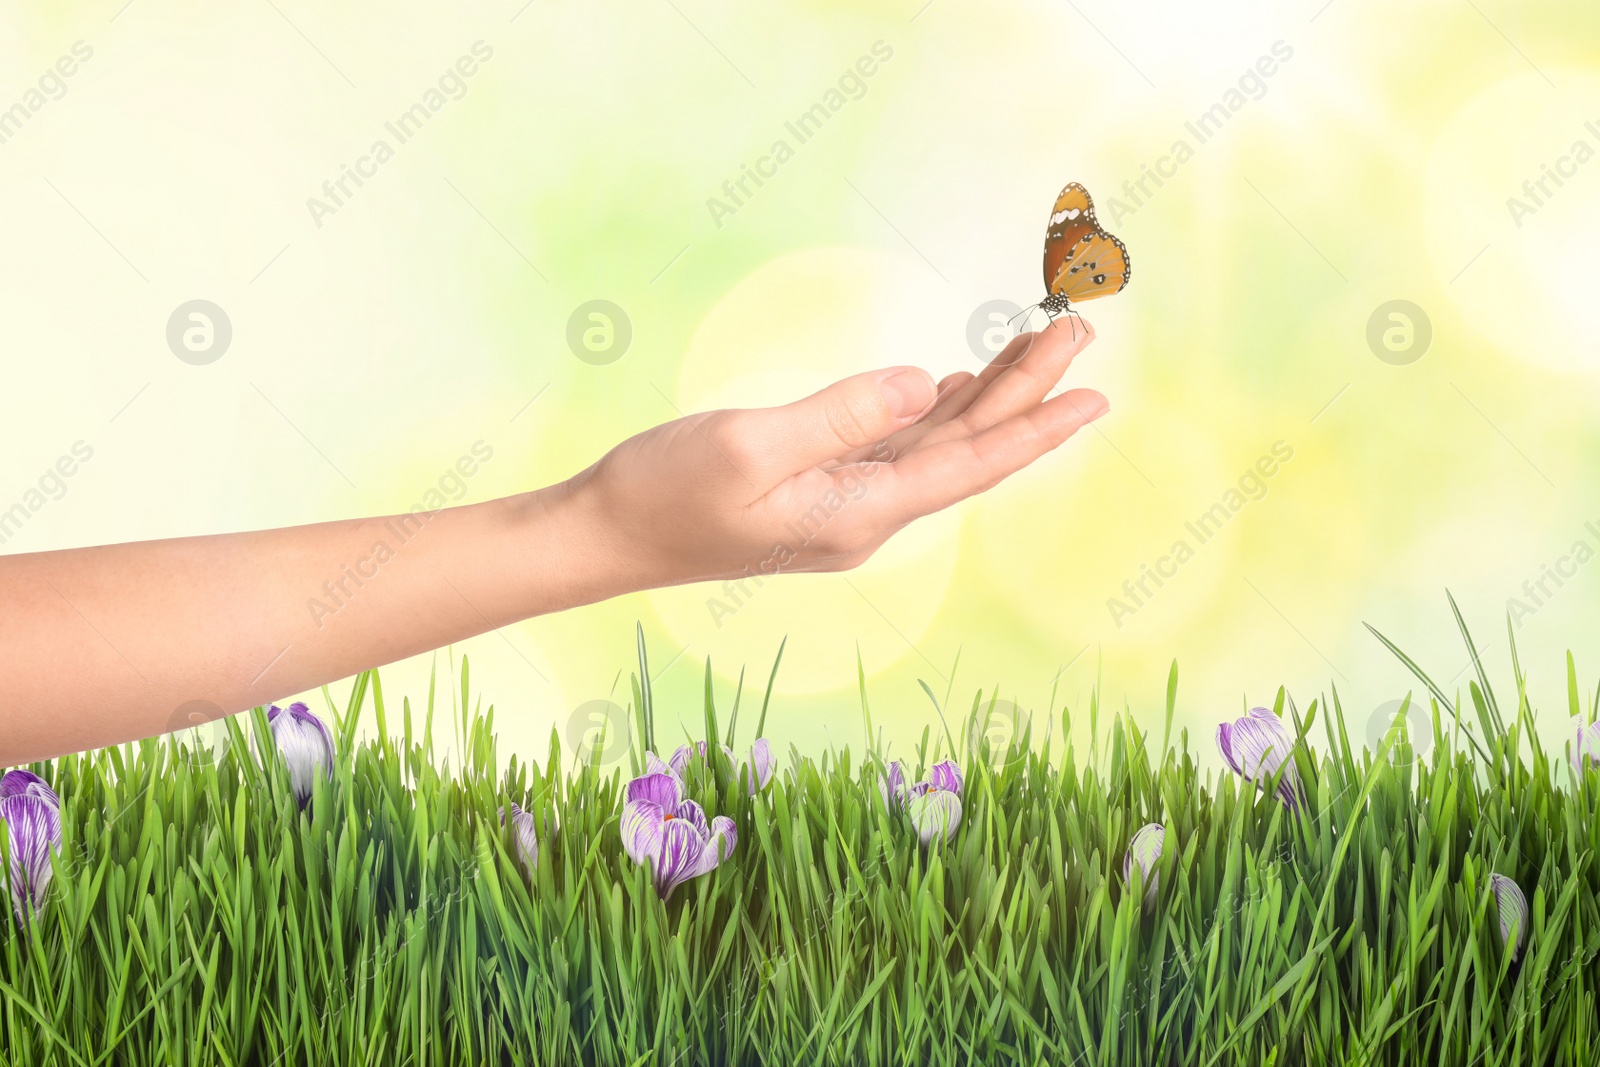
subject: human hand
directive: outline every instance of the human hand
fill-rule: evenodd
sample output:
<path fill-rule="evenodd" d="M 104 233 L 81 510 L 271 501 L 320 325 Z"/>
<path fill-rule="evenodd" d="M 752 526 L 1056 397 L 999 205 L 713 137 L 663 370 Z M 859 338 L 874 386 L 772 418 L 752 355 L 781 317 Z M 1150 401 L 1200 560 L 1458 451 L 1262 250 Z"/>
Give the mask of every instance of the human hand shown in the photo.
<path fill-rule="evenodd" d="M 1079 351 L 1095 337 L 1088 324 L 1061 321 L 1037 333 L 1019 334 L 981 375 L 953 374 L 937 384 L 918 367 L 896 367 L 852 376 L 798 402 L 774 408 L 723 410 L 683 417 L 634 436 L 556 490 L 589 516 L 590 548 L 627 572 L 619 583 L 635 588 L 792 571 L 837 571 L 856 567 L 909 522 L 986 490 L 1050 451 L 1109 409 L 1105 397 L 1091 389 L 1074 389 L 1045 400 Z"/>

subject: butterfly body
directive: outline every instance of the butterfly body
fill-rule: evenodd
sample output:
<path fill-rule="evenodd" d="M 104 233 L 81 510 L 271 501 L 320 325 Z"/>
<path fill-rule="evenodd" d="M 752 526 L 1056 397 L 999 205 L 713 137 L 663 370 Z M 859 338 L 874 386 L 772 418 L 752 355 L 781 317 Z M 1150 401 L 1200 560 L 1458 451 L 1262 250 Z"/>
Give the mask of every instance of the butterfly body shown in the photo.
<path fill-rule="evenodd" d="M 1043 258 L 1044 279 L 1048 295 L 1037 305 L 1053 319 L 1057 314 L 1071 313 L 1074 303 L 1116 293 L 1125 287 L 1131 275 L 1131 265 L 1127 250 L 1121 241 L 1101 228 L 1095 215 L 1092 198 L 1081 184 L 1074 182 L 1068 184 L 1057 197 L 1049 220 Z"/>

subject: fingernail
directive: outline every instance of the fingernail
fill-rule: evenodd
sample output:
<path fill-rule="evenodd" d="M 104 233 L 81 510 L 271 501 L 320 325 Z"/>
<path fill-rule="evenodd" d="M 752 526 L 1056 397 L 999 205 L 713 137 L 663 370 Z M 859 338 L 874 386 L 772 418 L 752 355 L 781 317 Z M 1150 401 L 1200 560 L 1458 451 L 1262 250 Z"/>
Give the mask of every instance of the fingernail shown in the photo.
<path fill-rule="evenodd" d="M 1087 421 L 1091 422 L 1097 420 L 1109 411 L 1109 401 L 1104 396 L 1100 396 L 1088 405 Z"/>
<path fill-rule="evenodd" d="M 879 384 L 891 414 L 898 418 L 906 418 L 922 413 L 934 401 L 936 385 L 929 375 L 919 370 L 907 370 L 894 374 Z"/>

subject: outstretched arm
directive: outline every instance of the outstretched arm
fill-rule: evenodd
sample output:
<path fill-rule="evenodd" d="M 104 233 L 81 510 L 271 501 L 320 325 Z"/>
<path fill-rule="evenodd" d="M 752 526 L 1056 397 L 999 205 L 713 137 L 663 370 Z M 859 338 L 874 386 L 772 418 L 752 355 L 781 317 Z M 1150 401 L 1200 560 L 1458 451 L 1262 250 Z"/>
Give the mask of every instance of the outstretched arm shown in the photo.
<path fill-rule="evenodd" d="M 692 415 L 636 435 L 566 482 L 524 494 L 457 508 L 240 534 L 216 535 L 0 557 L 0 766 L 164 733 L 191 716 L 231 713 L 521 620 L 641 589 L 754 574 L 848 569 L 862 563 L 901 526 L 992 486 L 1057 446 L 1108 408 L 1104 396 L 1082 388 L 1045 399 L 1092 334 L 1086 324 L 1021 335 L 979 377 L 958 373 L 937 384 L 917 368 L 899 367 L 854 376 L 787 406 Z"/>

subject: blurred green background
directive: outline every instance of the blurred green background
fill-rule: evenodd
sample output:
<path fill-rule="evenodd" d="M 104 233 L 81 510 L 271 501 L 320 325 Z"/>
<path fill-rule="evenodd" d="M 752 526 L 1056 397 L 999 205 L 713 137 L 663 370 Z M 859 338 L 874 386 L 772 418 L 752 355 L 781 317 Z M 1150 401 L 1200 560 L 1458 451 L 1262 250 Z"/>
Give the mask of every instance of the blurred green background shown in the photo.
<path fill-rule="evenodd" d="M 738 5 L 665 0 L 608 8 L 540 0 L 469 5 L 109 2 L 12 6 L 0 32 L 0 191 L 6 204 L 0 273 L 6 387 L 0 395 L 0 509 L 19 499 L 80 439 L 94 458 L 2 545 L 5 552 L 292 524 L 411 508 L 480 440 L 494 458 L 450 493 L 477 501 L 564 479 L 628 435 L 692 409 L 782 402 L 858 370 L 915 361 L 937 374 L 979 369 L 989 304 L 1040 299 L 1039 254 L 1050 202 L 1068 179 L 1086 183 L 1135 265 L 1127 291 L 1083 308 L 1100 335 L 1069 376 L 1110 396 L 1112 413 L 1060 452 L 987 495 L 908 529 L 859 572 L 773 581 L 734 602 L 717 586 L 650 592 L 527 623 L 461 645 L 511 747 L 540 755 L 553 725 L 571 742 L 632 657 L 635 619 L 652 648 L 659 721 L 696 729 L 705 658 L 725 695 L 745 665 L 758 691 L 781 638 L 790 639 L 767 736 L 810 752 L 863 738 L 855 681 L 859 654 L 885 736 L 902 747 L 934 719 L 917 679 L 964 704 L 981 685 L 1042 714 L 1052 690 L 1077 705 L 1095 685 L 1153 725 L 1172 658 L 1183 670 L 1178 712 L 1208 752 L 1215 722 L 1288 686 L 1301 705 L 1337 684 L 1354 732 L 1410 681 L 1362 625 L 1370 621 L 1454 687 L 1466 681 L 1443 590 L 1453 589 L 1503 678 L 1508 607 L 1552 738 L 1565 726 L 1561 651 L 1596 659 L 1597 452 L 1600 43 L 1593 9 L 1503 0 L 1118 5 L 933 2 Z M 164 332 L 175 307 L 212 300 L 233 325 L 229 349 L 205 367 L 175 359 Z M 581 360 L 568 343 L 569 320 L 594 299 L 620 308 L 632 340 Z M 386 672 L 390 697 L 425 695 L 427 658 Z M 1212 513 L 1204 543 L 1187 525 Z"/>

